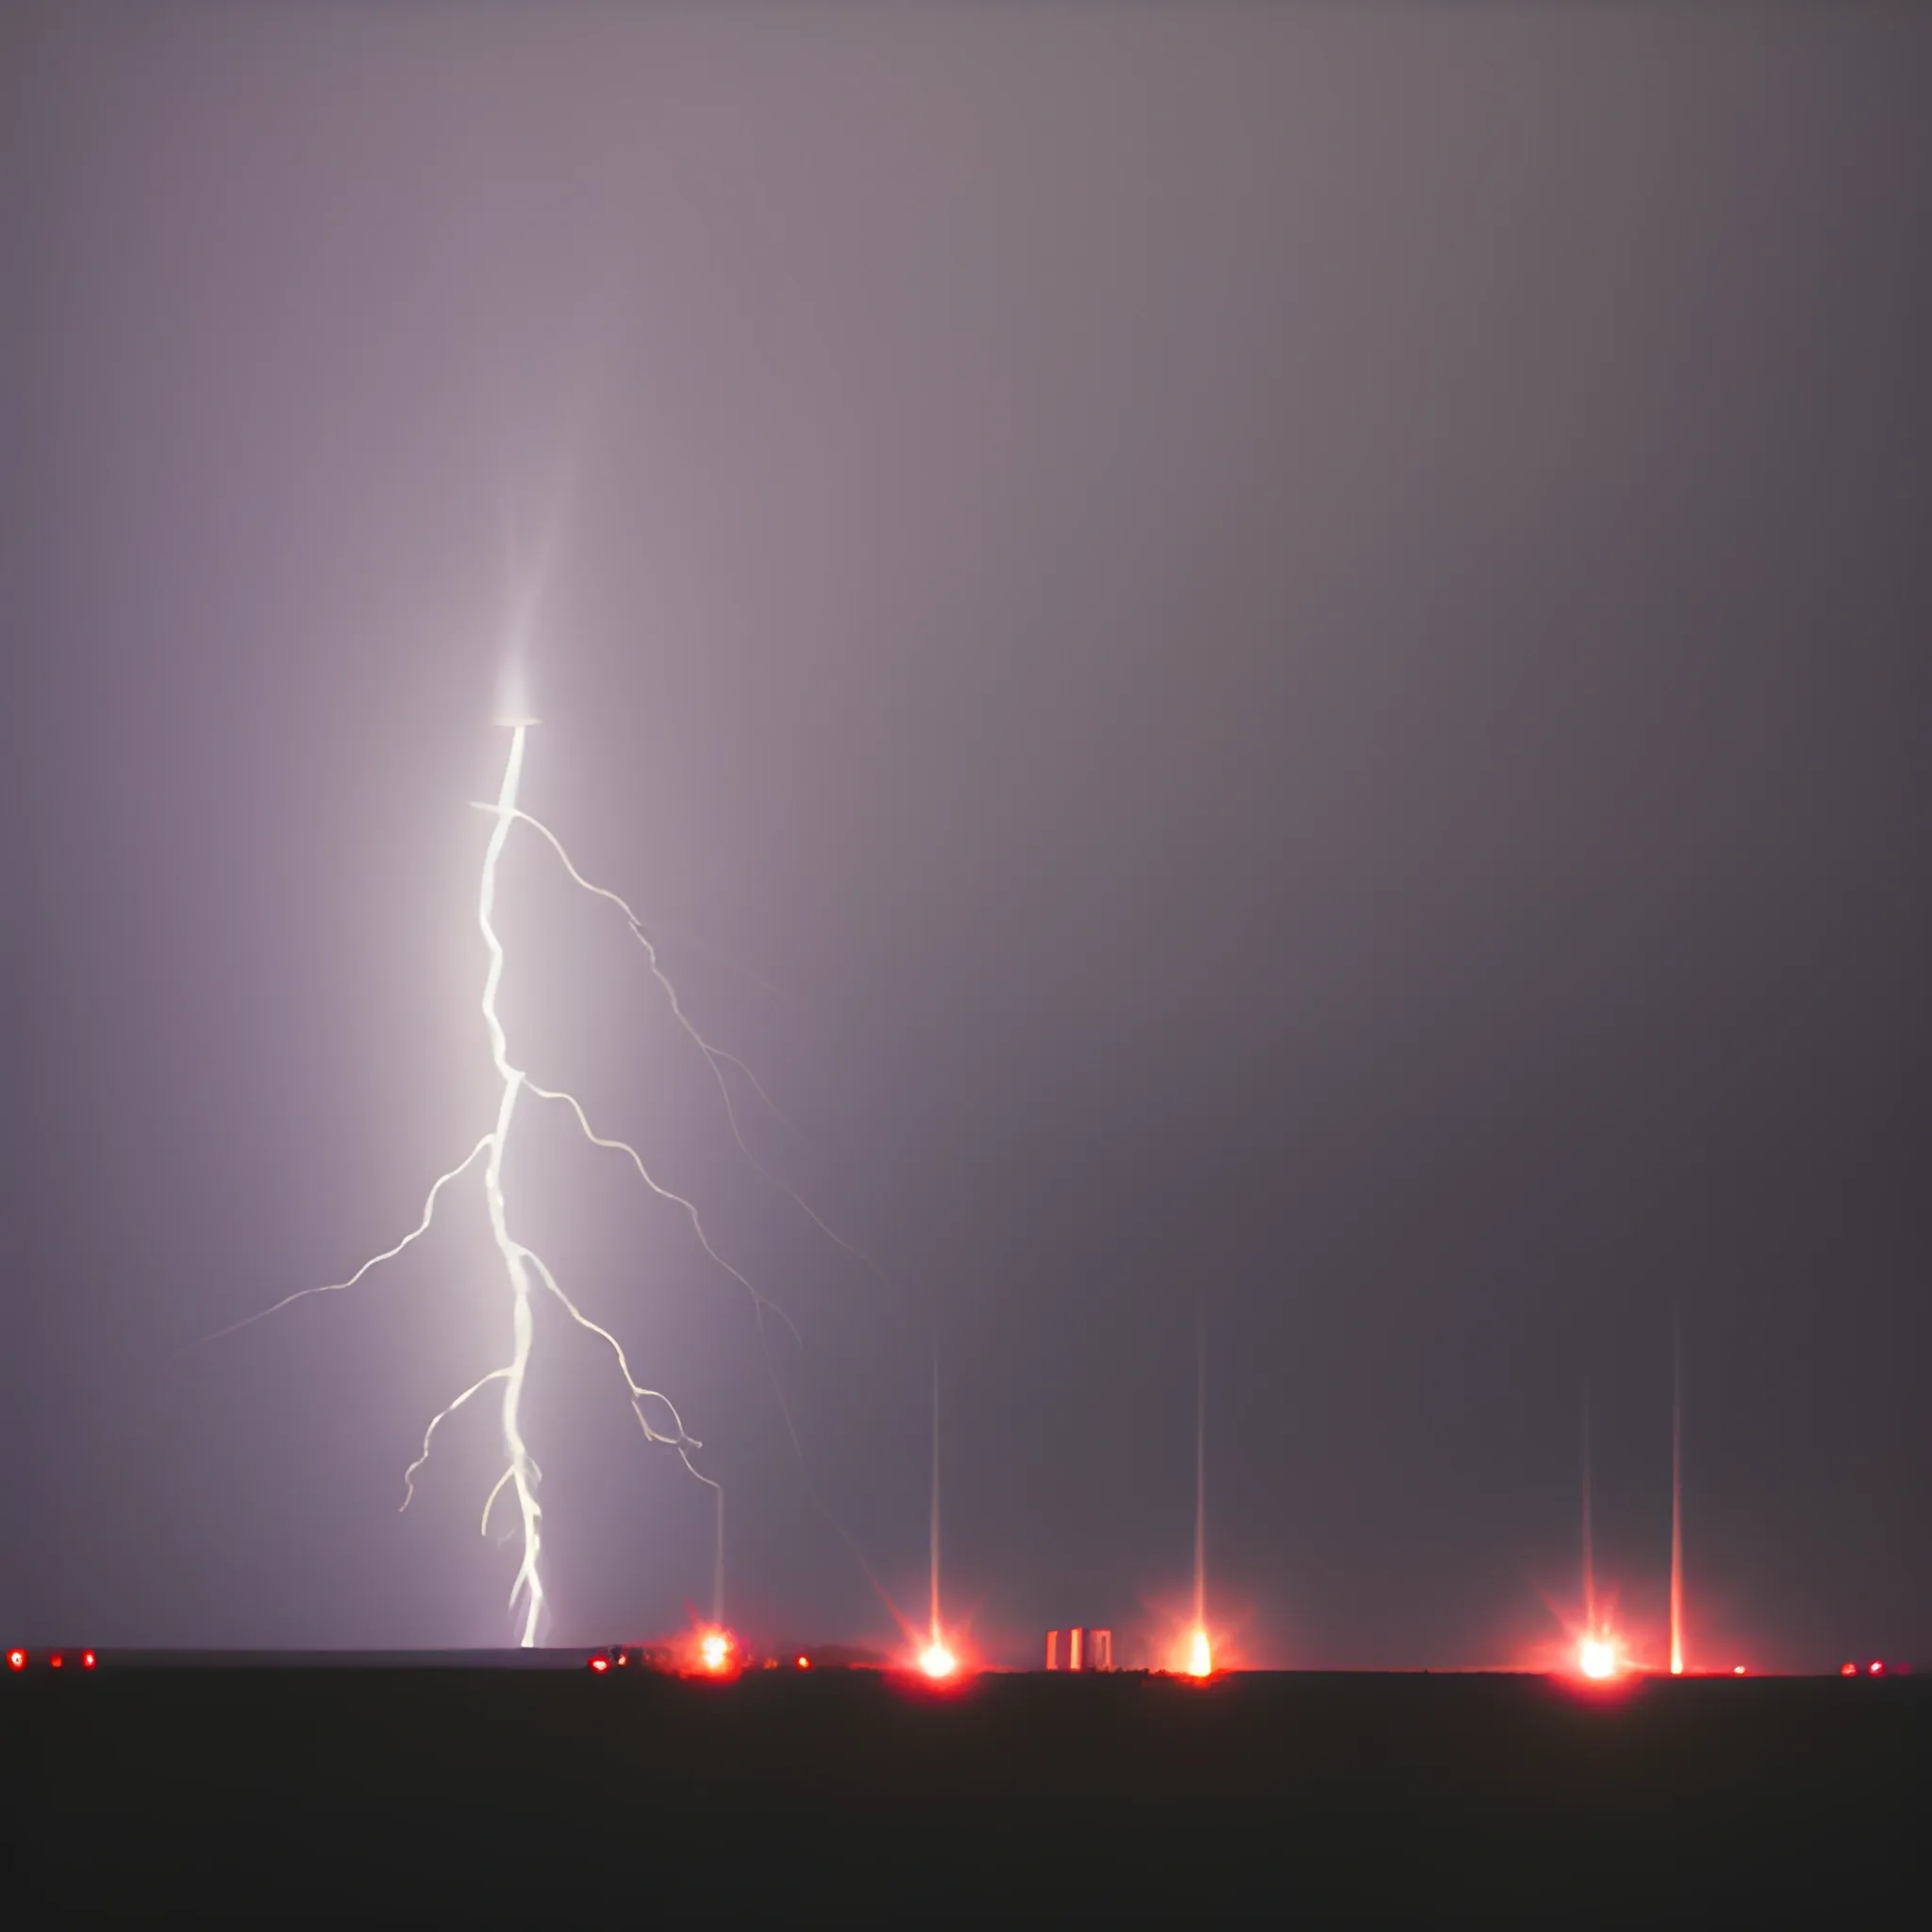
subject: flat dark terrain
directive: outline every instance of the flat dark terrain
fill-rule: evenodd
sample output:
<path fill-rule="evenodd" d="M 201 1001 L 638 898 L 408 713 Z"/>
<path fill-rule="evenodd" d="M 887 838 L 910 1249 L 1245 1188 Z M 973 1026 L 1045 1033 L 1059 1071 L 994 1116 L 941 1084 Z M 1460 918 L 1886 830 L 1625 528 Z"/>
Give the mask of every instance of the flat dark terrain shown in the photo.
<path fill-rule="evenodd" d="M 105 1657 L 100 1672 L 0 1679 L 0 1733 L 11 1789 L 0 1838 L 39 1912 L 329 1915 L 431 1924 L 515 1912 L 537 1925 L 691 1914 L 728 1924 L 741 1908 L 861 1921 L 886 1904 L 903 1924 L 1053 1915 L 1069 1923 L 1330 1923 L 1363 1916 L 1541 1923 L 1873 1924 L 1918 1922 L 1932 1784 L 1932 1679 L 1647 1681 L 1601 1696 L 1541 1678 L 1471 1675 L 1237 1674 L 1204 1687 L 1142 1676 L 992 1675 L 940 1694 L 872 1672 L 757 1672 L 731 1685 L 575 1670 L 142 1668 Z"/>

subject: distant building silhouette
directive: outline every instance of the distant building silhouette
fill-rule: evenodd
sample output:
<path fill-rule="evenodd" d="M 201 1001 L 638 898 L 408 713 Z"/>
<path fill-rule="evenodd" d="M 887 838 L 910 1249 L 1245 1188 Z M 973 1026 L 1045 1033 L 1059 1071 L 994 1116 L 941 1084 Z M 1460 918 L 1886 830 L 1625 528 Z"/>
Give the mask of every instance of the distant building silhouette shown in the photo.
<path fill-rule="evenodd" d="M 1052 1630 L 1047 1633 L 1045 1668 L 1049 1671 L 1112 1671 L 1111 1629 L 1076 1626 L 1066 1630 Z"/>

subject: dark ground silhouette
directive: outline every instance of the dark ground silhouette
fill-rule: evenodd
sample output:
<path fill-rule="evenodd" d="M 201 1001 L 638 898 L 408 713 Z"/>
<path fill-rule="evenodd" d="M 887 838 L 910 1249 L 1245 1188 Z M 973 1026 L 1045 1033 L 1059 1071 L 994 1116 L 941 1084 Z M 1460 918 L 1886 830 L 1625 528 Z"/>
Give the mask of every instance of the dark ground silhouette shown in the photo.
<path fill-rule="evenodd" d="M 108 1660 L 90 1677 L 42 1672 L 0 1682 L 0 1729 L 16 1794 L 5 1815 L 14 1868 L 40 1911 L 343 1916 L 422 1924 L 516 1912 L 542 1924 L 762 1911 L 862 1918 L 889 1904 L 908 1925 L 1077 1912 L 1085 1923 L 1258 1923 L 1447 1914 L 1551 1924 L 1909 1921 L 1932 1756 L 1932 1680 L 1720 1679 L 1638 1683 L 1606 1696 L 1535 1676 L 1252 1674 L 1198 1686 L 1153 1676 L 991 1675 L 941 1693 L 871 1671 L 755 1672 L 734 1684 L 693 1683 L 648 1674 L 387 1669 L 141 1669 Z"/>

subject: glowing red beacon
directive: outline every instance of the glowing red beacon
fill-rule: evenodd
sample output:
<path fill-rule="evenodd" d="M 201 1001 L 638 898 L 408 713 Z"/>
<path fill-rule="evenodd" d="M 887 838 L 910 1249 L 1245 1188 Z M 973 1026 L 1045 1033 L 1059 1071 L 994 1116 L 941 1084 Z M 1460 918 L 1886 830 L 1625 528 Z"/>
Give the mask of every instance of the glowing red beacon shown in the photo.
<path fill-rule="evenodd" d="M 1607 1680 L 1617 1674 L 1619 1662 L 1615 1648 L 1610 1642 L 1600 1638 L 1588 1638 L 1579 1645 L 1578 1667 L 1584 1677 L 1596 1681 Z"/>

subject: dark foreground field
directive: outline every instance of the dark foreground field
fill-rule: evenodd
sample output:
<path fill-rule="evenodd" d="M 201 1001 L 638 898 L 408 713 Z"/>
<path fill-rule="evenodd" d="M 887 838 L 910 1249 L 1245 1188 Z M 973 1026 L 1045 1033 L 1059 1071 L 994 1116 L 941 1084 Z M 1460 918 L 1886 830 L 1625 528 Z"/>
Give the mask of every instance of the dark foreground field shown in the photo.
<path fill-rule="evenodd" d="M 0 1680 L 0 1727 L 13 1796 L 0 1829 L 38 1911 L 335 1916 L 425 1923 L 513 1912 L 543 1924 L 763 1910 L 864 1920 L 885 1904 L 908 1926 L 997 1913 L 1005 1921 L 1229 1923 L 1460 1916 L 1494 1923 L 1905 1924 L 1918 1919 L 1932 1766 L 1932 1680 L 1657 1681 L 1601 1697 L 1532 1677 L 1246 1674 L 1202 1687 L 1145 1677 L 994 1676 L 937 1695 L 871 1673 L 757 1673 L 731 1686 L 572 1671 L 132 1669 L 105 1663 L 98 1674 Z"/>

